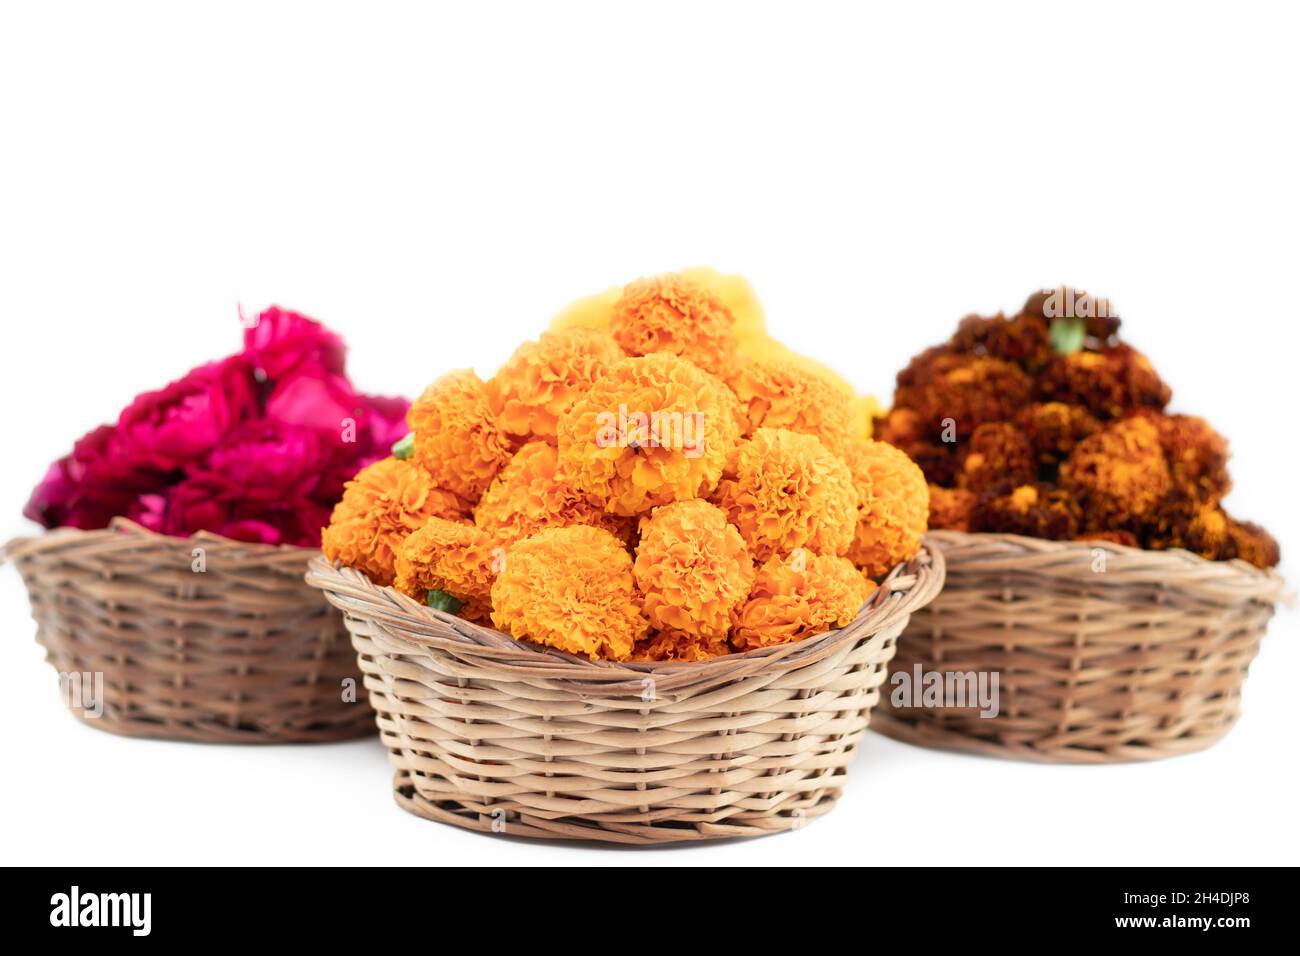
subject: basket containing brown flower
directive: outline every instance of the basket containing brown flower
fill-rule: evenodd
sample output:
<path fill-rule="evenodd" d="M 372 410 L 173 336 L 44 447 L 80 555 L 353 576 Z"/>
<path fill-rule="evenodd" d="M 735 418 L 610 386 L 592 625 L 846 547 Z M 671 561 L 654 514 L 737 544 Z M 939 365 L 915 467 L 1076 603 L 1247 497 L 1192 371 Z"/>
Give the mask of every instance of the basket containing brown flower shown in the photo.
<path fill-rule="evenodd" d="M 344 612 L 393 765 L 395 800 L 419 816 L 486 832 L 644 844 L 756 835 L 794 828 L 832 808 L 878 695 L 895 640 L 911 613 L 931 600 L 942 584 L 943 561 L 921 546 L 928 502 L 923 474 L 897 449 L 868 439 L 851 391 L 754 334 L 741 349 L 734 312 L 716 286 L 696 275 L 640 281 L 520 348 L 489 382 L 463 371 L 439 378 L 410 408 L 411 442 L 349 483 L 307 578 Z"/>
<path fill-rule="evenodd" d="M 344 345 L 337 336 L 302 315 L 274 307 L 245 322 L 245 347 L 236 355 L 195 369 L 163 389 L 142 393 L 110 424 L 90 432 L 48 470 L 24 512 L 49 530 L 9 542 L 0 554 L 15 565 L 27 586 L 38 639 L 59 678 L 66 705 L 89 726 L 123 735 L 209 742 L 271 743 L 333 741 L 365 735 L 373 725 L 347 634 L 331 607 L 301 579 L 347 476 L 388 452 L 395 437 L 405 433 L 406 401 L 357 394 L 344 375 Z"/>
<path fill-rule="evenodd" d="M 1060 288 L 1034 295 L 1015 316 L 967 317 L 949 342 L 920 354 L 898 377 L 894 408 L 880 423 L 880 437 L 907 451 L 925 470 L 931 490 L 930 542 L 945 553 L 948 575 L 944 594 L 913 618 L 898 647 L 889 699 L 872 726 L 897 739 L 945 748 L 1048 761 L 1105 762 L 1150 759 L 1202 749 L 1220 738 L 1238 717 L 1242 684 L 1284 586 L 1275 571 L 1279 546 L 1261 527 L 1229 517 L 1221 503 L 1229 487 L 1227 442 L 1202 419 L 1165 412 L 1171 393 L 1146 357 L 1118 339 L 1119 322 L 1105 301 Z M 991 709 L 941 695 L 940 686 L 964 690 L 971 676 L 998 679 L 998 707 Z M 920 680 L 933 684 L 931 700 L 918 691 Z"/>

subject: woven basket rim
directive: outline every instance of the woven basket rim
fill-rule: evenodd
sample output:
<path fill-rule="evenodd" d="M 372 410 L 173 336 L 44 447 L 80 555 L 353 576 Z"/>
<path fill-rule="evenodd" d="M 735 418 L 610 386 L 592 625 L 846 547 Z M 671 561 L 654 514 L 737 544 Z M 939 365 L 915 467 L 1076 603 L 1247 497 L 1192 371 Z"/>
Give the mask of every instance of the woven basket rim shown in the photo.
<path fill-rule="evenodd" d="M 199 531 L 185 537 L 163 534 L 147 528 L 126 517 L 114 517 L 105 529 L 84 529 L 69 527 L 43 529 L 33 534 L 16 536 L 0 547 L 0 564 L 21 559 L 40 552 L 65 546 L 84 546 L 100 539 L 107 541 L 122 541 L 123 536 L 177 543 L 199 543 L 235 549 L 245 549 L 250 553 L 267 555 L 287 553 L 310 555 L 319 553 L 319 549 L 289 544 L 270 544 L 237 540 L 209 531 Z"/>
<path fill-rule="evenodd" d="M 1285 579 L 1274 569 L 1261 569 L 1240 559 L 1213 561 L 1183 549 L 1151 550 L 1099 540 L 1052 540 L 1013 534 L 935 529 L 926 533 L 925 541 L 948 555 L 951 568 L 962 572 L 1002 570 L 1076 582 L 1080 568 L 1090 566 L 1097 549 L 1107 552 L 1108 575 L 1096 575 L 1090 583 L 1131 585 L 1140 581 L 1172 589 L 1185 588 L 1217 593 L 1238 600 L 1256 600 L 1270 603 L 1287 599 Z"/>
<path fill-rule="evenodd" d="M 651 675 L 663 685 L 690 684 L 736 679 L 780 662 L 786 667 L 807 664 L 830 655 L 842 643 L 884 629 L 929 603 L 942 590 L 946 565 L 941 551 L 923 545 L 917 555 L 895 567 L 868 599 L 851 624 L 798 641 L 695 662 L 620 662 L 586 659 L 554 649 L 525 643 L 493 628 L 484 627 L 424 605 L 390 587 L 375 585 L 366 575 L 351 567 L 336 565 L 320 554 L 308 564 L 307 583 L 324 591 L 331 603 L 346 613 L 378 620 L 388 629 L 429 650 L 454 650 L 473 646 L 476 656 L 495 658 L 499 664 L 542 678 L 601 685 L 638 684 Z"/>

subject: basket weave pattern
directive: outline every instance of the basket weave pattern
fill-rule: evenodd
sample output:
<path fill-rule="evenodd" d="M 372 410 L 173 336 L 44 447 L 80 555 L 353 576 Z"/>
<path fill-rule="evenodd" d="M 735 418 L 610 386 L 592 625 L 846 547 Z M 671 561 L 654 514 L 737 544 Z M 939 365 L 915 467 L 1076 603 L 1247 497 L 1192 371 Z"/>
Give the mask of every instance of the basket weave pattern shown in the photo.
<path fill-rule="evenodd" d="M 521 836 L 646 844 L 758 835 L 796 827 L 832 808 L 885 677 L 887 664 L 910 613 L 933 598 L 943 581 L 943 558 L 924 552 L 892 574 L 848 627 L 799 642 L 696 663 L 660 664 L 593 662 L 520 643 L 505 635 L 425 607 L 349 568 L 334 568 L 321 557 L 313 561 L 307 578 L 344 612 L 375 709 L 381 737 L 395 766 L 394 795 L 400 806 L 423 817 L 482 831 Z"/>
<path fill-rule="evenodd" d="M 1278 576 L 1239 561 L 1211 562 L 1184 551 L 1149 551 L 1095 542 L 1055 542 L 1010 535 L 936 531 L 927 539 L 946 556 L 948 575 L 943 594 L 914 617 L 900 641 L 892 672 L 997 672 L 1000 676 L 1000 714 L 982 719 L 976 709 L 892 707 L 888 691 L 872 728 L 901 740 L 935 747 L 1038 760 L 1099 763 L 1158 758 L 1206 748 L 1228 731 L 1239 715 L 1241 688 L 1284 584 Z"/>
<path fill-rule="evenodd" d="M 103 711 L 98 717 L 79 706 L 69 708 L 88 725 L 125 735 L 212 742 L 309 742 L 351 739 L 371 733 L 373 715 L 361 692 L 355 657 L 339 616 L 301 579 L 313 550 L 248 544 L 204 533 L 186 539 L 161 536 L 120 518 L 107 530 L 62 529 L 10 542 L 3 555 L 17 566 L 28 589 L 39 642 L 46 648 L 48 661 L 60 674 L 103 674 Z M 201 573 L 194 569 L 196 547 L 206 567 Z M 350 677 L 356 682 L 348 696 L 343 682 Z"/>

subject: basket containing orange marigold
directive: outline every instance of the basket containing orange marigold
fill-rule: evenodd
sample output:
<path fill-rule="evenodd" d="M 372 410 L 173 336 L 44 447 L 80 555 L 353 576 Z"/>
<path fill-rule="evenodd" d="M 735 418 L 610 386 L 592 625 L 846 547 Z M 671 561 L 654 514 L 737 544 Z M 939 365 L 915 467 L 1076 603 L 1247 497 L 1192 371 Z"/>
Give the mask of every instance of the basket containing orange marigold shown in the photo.
<path fill-rule="evenodd" d="M 1208 747 L 1238 719 L 1244 679 L 1283 589 L 1277 542 L 1259 526 L 1233 517 L 1222 505 L 1229 488 L 1227 441 L 1202 419 L 1165 411 L 1172 393 L 1145 355 L 1118 339 L 1119 321 L 1107 303 L 1067 288 L 1036 293 L 1015 316 L 967 317 L 947 343 L 920 353 L 898 377 L 894 408 L 880 422 L 879 436 L 907 451 L 924 469 L 930 482 L 930 542 L 945 552 L 948 576 L 943 595 L 913 618 L 899 645 L 887 700 L 872 727 L 899 739 L 929 746 L 1037 760 L 1093 763 L 1153 759 Z M 970 706 L 971 700 L 926 701 L 917 684 L 968 676 L 1000 683 L 997 708 Z"/>
<path fill-rule="evenodd" d="M 350 483 L 323 537 L 324 553 L 307 575 L 344 614 L 393 764 L 395 800 L 419 816 L 486 832 L 644 844 L 756 835 L 794 828 L 832 808 L 878 695 L 896 639 L 912 612 L 930 602 L 943 582 L 943 560 L 922 545 L 929 502 L 923 473 L 901 451 L 868 437 L 867 404 L 838 378 L 769 339 L 744 284 L 699 270 L 632 283 L 617 294 L 583 300 L 485 382 L 467 370 L 440 377 L 410 408 L 411 437 Z"/>

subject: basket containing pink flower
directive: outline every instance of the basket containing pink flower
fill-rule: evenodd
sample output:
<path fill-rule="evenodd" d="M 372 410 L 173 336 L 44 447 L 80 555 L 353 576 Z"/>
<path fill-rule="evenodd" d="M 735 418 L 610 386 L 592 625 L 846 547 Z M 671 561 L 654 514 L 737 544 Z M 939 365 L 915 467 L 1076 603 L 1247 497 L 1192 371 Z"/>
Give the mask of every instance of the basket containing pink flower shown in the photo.
<path fill-rule="evenodd" d="M 359 676 L 348 636 L 337 615 L 302 578 L 345 480 L 362 467 L 387 455 L 392 442 L 405 433 L 406 400 L 365 395 L 355 391 L 345 373 L 345 348 L 340 337 L 300 314 L 273 307 L 245 323 L 244 348 L 233 356 L 194 369 L 160 390 L 142 393 L 110 424 L 93 430 L 50 467 L 23 512 L 49 530 L 5 545 L 2 557 L 15 563 L 28 589 L 38 635 L 73 713 L 90 725 L 119 734 L 218 742 L 311 742 L 353 738 L 371 732 L 374 716 L 357 687 Z"/>

